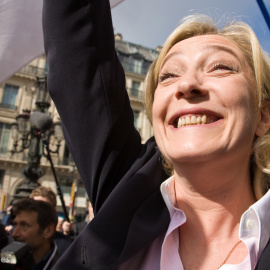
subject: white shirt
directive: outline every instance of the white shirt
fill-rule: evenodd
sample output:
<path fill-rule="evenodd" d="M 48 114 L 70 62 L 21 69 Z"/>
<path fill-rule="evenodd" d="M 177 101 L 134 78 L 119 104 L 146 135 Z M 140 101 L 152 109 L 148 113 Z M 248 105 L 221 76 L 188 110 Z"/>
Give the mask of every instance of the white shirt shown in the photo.
<path fill-rule="evenodd" d="M 175 207 L 173 176 L 161 184 L 161 192 L 167 207 L 170 214 L 171 220 L 167 230 L 166 234 L 159 237 L 152 243 L 150 247 L 142 251 L 131 259 L 119 267 L 118 269 L 122 270 L 126 269 L 133 270 L 184 270 L 179 253 L 179 241 L 178 228 L 186 222 L 186 217 L 183 211 Z M 270 238 L 270 190 L 264 196 L 250 207 L 242 216 L 240 222 L 239 237 L 246 245 L 249 251 L 248 255 L 241 263 L 236 265 L 228 264 L 223 265 L 219 270 L 241 270 L 254 269 L 261 254 Z"/>

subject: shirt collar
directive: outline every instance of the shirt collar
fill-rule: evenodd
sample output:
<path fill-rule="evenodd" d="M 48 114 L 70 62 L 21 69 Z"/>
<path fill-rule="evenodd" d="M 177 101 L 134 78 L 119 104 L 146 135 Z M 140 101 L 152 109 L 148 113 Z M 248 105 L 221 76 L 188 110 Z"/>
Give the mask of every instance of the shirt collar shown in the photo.
<path fill-rule="evenodd" d="M 249 207 L 249 209 L 242 215 L 240 225 L 240 229 L 239 234 L 240 238 L 244 240 L 245 238 L 252 237 L 256 238 L 257 242 L 256 244 L 256 248 L 258 251 L 258 258 L 260 256 L 270 238 L 270 191 L 268 191 L 262 198 Z"/>
<path fill-rule="evenodd" d="M 240 239 L 244 241 L 247 245 L 251 254 L 257 254 L 257 258 L 259 258 L 267 244 L 270 238 L 270 189 L 262 198 L 249 207 L 249 209 L 242 215 L 240 223 L 239 235 Z M 162 196 L 170 214 L 171 219 L 176 211 L 175 204 L 176 202 L 174 184 L 174 176 L 172 176 L 162 183 L 160 187 Z"/>
<path fill-rule="evenodd" d="M 174 179 L 174 176 L 172 176 L 162 183 L 160 187 L 162 196 L 163 196 L 164 201 L 169 211 L 171 219 L 175 212 L 175 208 L 174 208 L 176 200 L 175 197 Z"/>

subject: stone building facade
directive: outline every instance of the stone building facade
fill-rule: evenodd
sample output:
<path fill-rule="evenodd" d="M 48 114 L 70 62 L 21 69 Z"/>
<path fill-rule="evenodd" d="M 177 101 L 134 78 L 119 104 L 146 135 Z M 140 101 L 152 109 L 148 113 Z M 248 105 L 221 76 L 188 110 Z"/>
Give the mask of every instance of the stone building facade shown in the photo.
<path fill-rule="evenodd" d="M 0 84 L 0 210 L 5 209 L 11 202 L 18 186 L 24 181 L 23 170 L 28 165 L 27 156 L 27 149 L 20 153 L 10 153 L 14 146 L 14 141 L 12 138 L 12 123 L 16 122 L 16 117 L 26 111 L 34 112 L 36 105 L 36 78 L 45 76 L 47 72 L 46 56 L 42 55 L 17 72 L 8 79 Z M 148 68 L 157 56 L 158 52 L 154 50 L 138 45 L 123 41 L 121 35 L 115 35 L 115 41 L 116 51 L 125 71 L 126 77 L 126 86 L 130 99 L 131 106 L 134 112 L 134 124 L 142 136 L 142 142 L 145 142 L 149 137 L 153 135 L 152 127 L 147 118 L 146 112 L 144 108 L 144 81 Z M 81 215 L 85 214 L 86 198 L 87 197 L 75 165 L 63 139 L 58 154 L 52 154 L 55 171 L 63 193 L 66 206 L 69 207 L 70 203 L 70 197 L 72 184 L 76 181 L 78 183 L 77 194 L 75 202 L 77 215 Z M 39 179 L 39 184 L 51 187 L 56 193 L 56 187 L 50 164 L 44 155 L 40 162 L 40 167 L 44 169 L 45 175 Z M 48 113 L 55 123 L 60 120 L 59 115 L 52 101 L 48 109 Z M 54 151 L 57 143 L 53 135 L 50 138 L 50 148 Z M 61 213 L 62 211 L 60 200 L 58 199 L 57 211 Z M 19 143 L 16 149 L 20 149 Z"/>

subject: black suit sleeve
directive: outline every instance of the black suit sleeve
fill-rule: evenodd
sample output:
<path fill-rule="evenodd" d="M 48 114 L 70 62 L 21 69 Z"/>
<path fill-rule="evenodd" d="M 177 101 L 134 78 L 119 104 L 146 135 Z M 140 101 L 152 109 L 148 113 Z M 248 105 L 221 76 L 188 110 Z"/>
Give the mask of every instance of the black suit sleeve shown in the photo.
<path fill-rule="evenodd" d="M 49 67 L 48 82 L 48 89 L 61 117 L 62 125 L 66 142 L 75 162 L 94 208 L 96 213 L 110 193 L 135 161 L 141 149 L 140 137 L 133 125 L 133 115 L 125 88 L 125 79 L 124 72 L 115 52 L 114 43 L 114 37 L 109 4 L 109 0 L 44 0 L 43 17 L 43 25 L 45 48 Z"/>
<path fill-rule="evenodd" d="M 167 228 L 169 220 L 169 214 L 160 192 L 160 184 L 166 177 L 160 162 L 160 153 L 153 137 L 146 144 L 141 145 L 141 139 L 133 124 L 133 115 L 125 88 L 125 76 L 114 49 L 114 37 L 110 11 L 109 0 L 44 0 L 43 17 L 43 22 L 45 49 L 49 66 L 48 87 L 60 115 L 66 142 L 77 166 L 96 214 L 95 218 L 91 221 L 63 255 L 54 267 L 55 270 L 70 269 L 86 269 L 103 270 L 114 269 L 123 262 L 151 244 L 153 240 Z"/>

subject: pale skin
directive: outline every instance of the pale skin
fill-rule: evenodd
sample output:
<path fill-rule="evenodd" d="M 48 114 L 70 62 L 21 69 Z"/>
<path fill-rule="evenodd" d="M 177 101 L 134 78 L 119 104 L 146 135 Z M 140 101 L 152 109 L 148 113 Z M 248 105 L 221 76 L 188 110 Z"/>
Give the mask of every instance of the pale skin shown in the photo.
<path fill-rule="evenodd" d="M 257 104 L 257 99 L 255 93 L 255 81 L 253 73 L 246 60 L 244 55 L 235 43 L 223 37 L 215 35 L 204 35 L 190 38 L 179 42 L 169 51 L 162 64 L 159 75 L 159 82 L 155 92 L 152 115 L 155 138 L 162 153 L 173 165 L 174 169 L 175 193 L 177 206 L 185 212 L 188 221 L 179 229 L 180 241 L 179 253 L 185 270 L 209 270 L 218 268 L 232 247 L 239 239 L 239 225 L 242 214 L 256 201 L 250 183 L 249 163 L 254 136 L 263 136 L 270 127 L 270 118 L 269 107 L 259 112 Z M 249 253 L 245 244 L 241 242 L 226 262 L 233 264 L 241 263 Z M 207 124 L 202 124 L 183 126 L 177 126 L 178 119 L 193 115 L 198 116 L 206 115 L 208 120 Z"/>

